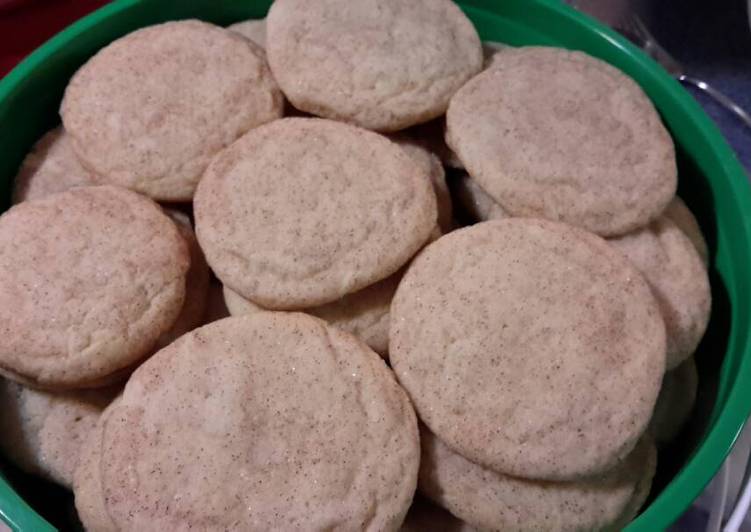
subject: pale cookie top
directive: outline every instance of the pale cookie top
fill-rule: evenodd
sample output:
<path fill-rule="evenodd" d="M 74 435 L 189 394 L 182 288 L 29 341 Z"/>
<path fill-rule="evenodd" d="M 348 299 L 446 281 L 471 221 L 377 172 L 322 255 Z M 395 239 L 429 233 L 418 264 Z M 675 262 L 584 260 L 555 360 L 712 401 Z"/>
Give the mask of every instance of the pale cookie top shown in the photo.
<path fill-rule="evenodd" d="M 13 203 L 42 198 L 78 186 L 97 185 L 97 179 L 93 174 L 83 167 L 72 149 L 69 135 L 65 132 L 61 125 L 44 135 L 40 140 L 36 142 L 25 158 L 15 179 L 13 194 Z"/>
<path fill-rule="evenodd" d="M 455 4 L 448 0 L 297 0 L 276 0 L 270 9 L 267 20 L 267 49 L 270 66 L 285 95 L 296 108 L 321 116 L 351 122 L 366 128 L 384 131 L 395 131 L 438 117 L 444 113 L 451 97 L 465 82 L 482 68 L 483 58 L 480 40 L 473 25 Z"/>
<path fill-rule="evenodd" d="M 417 421 L 408 399 L 383 361 L 356 338 L 303 313 L 263 313 L 220 320 L 189 333 L 147 360 L 128 381 L 120 404 L 105 417 L 100 471 L 107 512 L 119 530 L 231 529 L 246 530 L 345 530 L 394 531 L 401 525 L 415 490 L 419 456 Z"/>
<path fill-rule="evenodd" d="M 665 373 L 660 393 L 649 426 L 649 430 L 658 445 L 667 444 L 675 438 L 688 420 L 696 402 L 698 387 L 698 373 L 694 357 L 690 357 L 676 368 Z"/>
<path fill-rule="evenodd" d="M 401 271 L 385 279 L 333 302 L 303 310 L 307 313 L 316 316 L 337 327 L 356 336 L 384 358 L 388 358 L 389 328 L 389 317 L 390 305 L 402 275 Z M 224 296 L 227 307 L 232 315 L 244 315 L 265 310 L 224 286 Z"/>
<path fill-rule="evenodd" d="M 391 306 L 390 362 L 423 420 L 433 432 L 467 458 L 500 472 L 530 478 L 564 480 L 599 473 L 613 466 L 630 451 L 644 431 L 656 400 L 665 366 L 665 330 L 657 304 L 646 282 L 630 263 L 601 238 L 570 226 L 543 220 L 514 218 L 487 222 L 453 232 L 432 243 L 414 260 L 401 282 Z"/>
<path fill-rule="evenodd" d="M 209 269 L 202 251 L 198 243 L 189 218 L 185 213 L 172 209 L 168 209 L 164 211 L 175 223 L 188 247 L 190 258 L 190 265 L 186 277 L 185 300 L 181 311 L 171 328 L 160 336 L 155 347 L 156 349 L 160 349 L 173 341 L 177 338 L 202 324 L 207 307 L 210 276 Z"/>
<path fill-rule="evenodd" d="M 667 369 L 673 369 L 694 353 L 706 330 L 709 321 L 712 300 L 710 283 L 705 265 L 691 241 L 668 217 L 662 216 L 647 227 L 624 236 L 608 240 L 614 247 L 625 255 L 644 276 L 652 289 L 659 304 L 667 332 Z"/>
<path fill-rule="evenodd" d="M 4 338 L 0 345 L 0 367 L 43 387 L 69 388 L 104 377 L 137 361 L 149 352 L 160 335 L 171 327 L 182 307 L 185 294 L 185 278 L 189 265 L 187 246 L 173 222 L 149 199 L 119 187 L 101 186 L 76 188 L 44 199 L 19 203 L 0 217 L 0 329 Z"/>
<path fill-rule="evenodd" d="M 401 271 L 383 280 L 333 302 L 306 310 L 309 313 L 356 336 L 384 358 L 388 358 L 389 332 L 390 321 L 389 316 L 390 306 L 402 275 Z"/>
<path fill-rule="evenodd" d="M 405 135 L 395 135 L 392 139 L 418 163 L 430 177 L 436 197 L 438 214 L 437 223 L 442 233 L 449 233 L 453 228 L 453 212 L 451 196 L 446 180 L 446 174 L 440 159 L 420 143 Z"/>
<path fill-rule="evenodd" d="M 174 221 L 188 248 L 190 265 L 185 278 L 185 296 L 181 311 L 169 329 L 161 334 L 151 351 L 153 353 L 164 347 L 182 335 L 203 324 L 213 320 L 206 320 L 209 309 L 209 288 L 210 278 L 209 269 L 202 251 L 197 241 L 188 216 L 184 213 L 172 208 L 168 208 L 163 211 Z M 80 387 L 93 388 L 124 382 L 142 361 L 138 361 L 101 379 L 80 383 Z M 9 375 L 20 383 L 25 381 L 17 375 Z M 221 315 L 216 314 L 215 319 L 226 317 L 230 314 L 226 313 Z M 211 311 L 222 313 L 215 306 Z"/>
<path fill-rule="evenodd" d="M 4 453 L 23 470 L 43 477 L 68 488 L 72 488 L 74 471 L 78 463 L 79 452 L 85 440 L 95 425 L 101 412 L 114 397 L 118 390 L 113 388 L 65 393 L 52 393 L 35 390 L 4 379 L 0 379 L 0 432 L 2 436 L 0 443 Z"/>
<path fill-rule="evenodd" d="M 253 302 L 236 293 L 234 290 L 226 286 L 222 286 L 222 292 L 224 301 L 229 314 L 233 316 L 240 316 L 262 312 L 266 310 Z"/>
<path fill-rule="evenodd" d="M 494 55 L 493 66 L 464 85 L 452 99 L 447 114 L 447 142 L 455 150 L 468 172 L 482 188 L 514 216 L 540 217 L 566 222 L 606 236 L 622 234 L 646 224 L 661 213 L 676 193 L 677 173 L 673 142 L 649 99 L 634 81 L 610 65 L 585 54 L 556 48 L 527 47 L 502 52 Z"/>
<path fill-rule="evenodd" d="M 247 20 L 233 24 L 226 28 L 249 39 L 262 48 L 266 48 L 266 18 L 262 19 L 255 19 Z"/>
<path fill-rule="evenodd" d="M 656 466 L 656 450 L 654 444 L 647 439 L 642 440 L 628 456 L 612 470 L 600 477 L 572 482 L 542 482 L 516 478 L 498 473 L 476 464 L 456 453 L 427 430 L 420 430 L 422 452 L 419 479 L 419 491 L 471 525 L 481 530 L 525 531 L 536 530 L 574 531 L 595 530 L 619 530 L 634 517 L 649 493 Z"/>
<path fill-rule="evenodd" d="M 85 530 L 100 532 L 118 532 L 118 529 L 107 512 L 102 486 L 100 465 L 101 461 L 103 421 L 120 401 L 119 396 L 105 409 L 84 441 L 79 454 L 79 463 L 74 473 L 74 481 L 73 490 L 75 498 L 75 507 L 79 518 Z"/>
<path fill-rule="evenodd" d="M 222 282 L 247 299 L 269 309 L 302 309 L 333 301 L 397 272 L 427 240 L 436 222 L 436 202 L 429 175 L 398 146 L 381 135 L 346 124 L 320 119 L 287 118 L 253 129 L 213 160 L 198 188 L 194 204 L 198 239 L 213 270 Z"/>
<path fill-rule="evenodd" d="M 664 214 L 679 227 L 684 234 L 689 238 L 705 264 L 709 264 L 709 255 L 708 246 L 699 224 L 695 216 L 680 197 L 676 196 L 665 209 Z"/>
<path fill-rule="evenodd" d="M 131 188 L 159 200 L 182 201 L 191 199 L 197 183 L 209 162 L 215 154 L 251 128 L 280 117 L 283 109 L 283 99 L 267 65 L 262 50 L 248 40 L 222 28 L 198 21 L 190 20 L 162 24 L 140 29 L 113 42 L 98 52 L 77 71 L 66 89 L 61 108 L 63 122 L 72 139 L 73 147 L 86 166 L 100 176 L 102 181 Z"/>
<path fill-rule="evenodd" d="M 473 219 L 473 221 L 484 221 L 507 218 L 510 216 L 502 206 L 501 206 L 478 185 L 477 182 L 466 174 L 464 174 L 457 179 L 456 189 L 458 202 L 462 207 Z"/>

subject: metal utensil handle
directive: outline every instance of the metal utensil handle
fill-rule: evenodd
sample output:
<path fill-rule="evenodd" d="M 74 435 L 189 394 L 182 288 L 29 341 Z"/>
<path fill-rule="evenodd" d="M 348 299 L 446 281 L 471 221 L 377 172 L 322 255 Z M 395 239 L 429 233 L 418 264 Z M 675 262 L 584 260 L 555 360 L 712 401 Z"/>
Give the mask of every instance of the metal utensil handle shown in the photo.
<path fill-rule="evenodd" d="M 724 532 L 738 532 L 745 519 L 745 518 L 749 511 L 749 507 L 751 504 L 751 479 L 748 479 L 742 487 L 738 501 L 724 529 Z"/>
<path fill-rule="evenodd" d="M 720 532 L 724 513 L 727 502 L 728 483 L 729 469 L 728 460 L 726 460 L 719 471 L 712 483 L 715 488 L 712 498 L 711 508 L 705 532 Z"/>
<path fill-rule="evenodd" d="M 707 83 L 701 80 L 685 75 L 681 75 L 677 77 L 682 83 L 690 85 L 700 90 L 709 96 L 727 110 L 734 114 L 751 129 L 751 115 L 730 98 Z"/>

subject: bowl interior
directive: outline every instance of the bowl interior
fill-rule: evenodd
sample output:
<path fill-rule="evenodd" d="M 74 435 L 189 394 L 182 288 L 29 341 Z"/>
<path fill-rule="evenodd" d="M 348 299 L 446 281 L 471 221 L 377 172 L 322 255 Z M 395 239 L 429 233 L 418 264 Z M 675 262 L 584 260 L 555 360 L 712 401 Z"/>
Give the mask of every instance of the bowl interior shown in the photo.
<path fill-rule="evenodd" d="M 674 444 L 660 453 L 657 477 L 647 507 L 628 530 L 660 530 L 674 521 L 689 505 L 715 473 L 731 447 L 751 407 L 751 365 L 748 342 L 749 309 L 749 279 L 743 272 L 751 270 L 751 197 L 747 177 L 716 128 L 690 96 L 659 67 L 615 33 L 553 0 L 466 0 L 460 3 L 478 29 L 482 38 L 517 45 L 543 44 L 583 50 L 619 67 L 639 82 L 655 103 L 676 142 L 679 168 L 679 193 L 696 214 L 709 243 L 711 255 L 711 276 L 714 300 L 710 327 L 696 355 L 701 380 L 697 405 L 689 424 Z M 9 207 L 13 176 L 32 143 L 60 120 L 57 111 L 67 80 L 83 62 L 105 44 L 139 27 L 172 19 L 197 18 L 223 25 L 247 18 L 262 18 L 271 2 L 267 0 L 161 2 L 154 0 L 117 0 L 70 27 L 35 52 L 0 83 L 0 210 Z M 14 529 L 45 530 L 51 527 L 40 515 L 60 529 L 76 527 L 71 495 L 59 488 L 19 473 L 11 464 L 1 464 L 7 483 L 0 478 L 0 513 Z"/>

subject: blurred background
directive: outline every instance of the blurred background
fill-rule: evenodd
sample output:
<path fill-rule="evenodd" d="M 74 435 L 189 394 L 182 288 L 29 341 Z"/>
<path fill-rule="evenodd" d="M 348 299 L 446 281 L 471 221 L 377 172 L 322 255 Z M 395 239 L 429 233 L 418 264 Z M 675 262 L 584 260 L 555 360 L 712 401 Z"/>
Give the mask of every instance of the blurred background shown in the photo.
<path fill-rule="evenodd" d="M 750 2 L 746 0 L 570 0 L 569 3 L 620 30 L 629 25 L 623 22 L 634 12 L 643 22 L 658 43 L 681 63 L 686 73 L 708 83 L 729 97 L 747 111 L 751 111 L 751 55 Z M 719 125 L 732 144 L 747 169 L 751 168 L 751 129 L 700 91 L 689 88 L 710 115 Z"/>

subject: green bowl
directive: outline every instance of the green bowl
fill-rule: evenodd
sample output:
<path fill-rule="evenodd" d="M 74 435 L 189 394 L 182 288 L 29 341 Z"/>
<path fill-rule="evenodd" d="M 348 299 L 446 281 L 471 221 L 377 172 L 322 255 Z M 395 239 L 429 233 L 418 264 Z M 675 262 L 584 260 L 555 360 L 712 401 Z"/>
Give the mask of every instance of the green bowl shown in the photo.
<path fill-rule="evenodd" d="M 615 65 L 633 77 L 643 87 L 661 113 L 676 142 L 680 177 L 679 192 L 699 218 L 711 249 L 711 277 L 714 297 L 713 314 L 709 330 L 696 356 L 701 378 L 697 409 L 676 444 L 660 453 L 658 472 L 648 504 L 627 530 L 653 531 L 666 528 L 684 512 L 718 470 L 737 437 L 751 409 L 751 345 L 749 341 L 751 248 L 751 194 L 746 174 L 718 130 L 687 92 L 644 54 L 610 30 L 554 0 L 466 0 L 460 3 L 477 28 L 482 38 L 517 45 L 545 44 L 583 50 Z M 153 0 L 117 0 L 71 26 L 43 45 L 0 82 L 0 186 L 3 210 L 9 203 L 12 179 L 25 154 L 36 139 L 59 121 L 57 111 L 67 80 L 82 63 L 104 45 L 136 28 L 172 19 L 197 18 L 224 25 L 243 19 L 264 17 L 270 0 L 192 0 L 188 2 Z M 57 522 L 71 500 L 52 487 L 18 473 L 13 467 L 5 464 L 0 482 L 0 516 L 15 530 L 52 530 L 52 526 L 11 488 L 11 484 L 42 514 Z"/>

